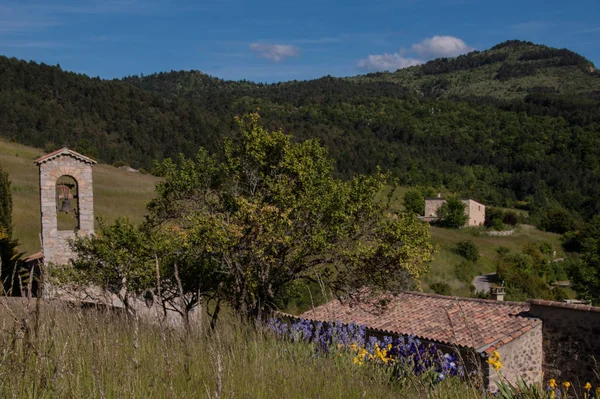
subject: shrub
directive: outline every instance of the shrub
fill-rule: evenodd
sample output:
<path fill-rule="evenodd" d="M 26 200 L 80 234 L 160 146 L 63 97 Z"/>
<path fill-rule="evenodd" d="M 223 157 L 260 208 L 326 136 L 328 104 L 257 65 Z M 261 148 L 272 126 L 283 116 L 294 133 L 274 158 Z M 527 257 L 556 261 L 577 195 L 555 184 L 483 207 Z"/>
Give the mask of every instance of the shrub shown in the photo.
<path fill-rule="evenodd" d="M 544 255 L 552 256 L 554 252 L 552 245 L 546 242 L 542 243 L 540 243 L 539 242 L 538 247 L 541 253 L 546 254 Z"/>
<path fill-rule="evenodd" d="M 471 240 L 466 240 L 457 243 L 455 249 L 454 247 L 453 252 L 462 257 L 472 262 L 477 262 L 480 256 L 478 248 Z"/>
<path fill-rule="evenodd" d="M 419 215 L 423 215 L 425 206 L 425 201 L 421 193 L 417 190 L 410 190 L 405 193 L 403 201 L 405 207 L 407 211 L 412 212 Z"/>
<path fill-rule="evenodd" d="M 503 223 L 507 225 L 515 226 L 517 225 L 519 221 L 518 217 L 516 213 L 511 211 L 507 211 L 509 212 L 504 213 L 502 220 Z"/>
<path fill-rule="evenodd" d="M 451 295 L 451 290 L 452 292 L 450 285 L 447 283 L 441 282 L 437 282 L 432 284 L 431 283 L 430 287 L 436 294 L 441 295 Z"/>
<path fill-rule="evenodd" d="M 119 167 L 127 166 L 129 165 L 125 162 L 121 160 L 117 160 L 113 162 L 112 165 L 113 166 L 118 168 Z"/>
<path fill-rule="evenodd" d="M 568 210 L 560 207 L 557 207 L 546 210 L 542 215 L 538 227 L 543 230 L 560 234 L 562 234 L 575 229 L 575 220 Z"/>
<path fill-rule="evenodd" d="M 463 282 L 466 284 L 471 284 L 476 274 L 475 264 L 473 262 L 463 261 L 461 263 L 455 266 L 455 275 L 458 280 Z"/>

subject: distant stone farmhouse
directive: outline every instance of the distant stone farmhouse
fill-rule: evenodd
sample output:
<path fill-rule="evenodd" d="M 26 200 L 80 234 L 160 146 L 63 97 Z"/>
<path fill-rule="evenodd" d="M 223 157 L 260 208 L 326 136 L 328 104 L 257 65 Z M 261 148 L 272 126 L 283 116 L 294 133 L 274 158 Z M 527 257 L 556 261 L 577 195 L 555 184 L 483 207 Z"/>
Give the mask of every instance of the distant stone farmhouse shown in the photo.
<path fill-rule="evenodd" d="M 465 205 L 465 213 L 468 218 L 465 225 L 473 227 L 476 226 L 482 226 L 485 221 L 485 205 L 471 199 L 463 199 L 462 201 Z M 423 219 L 430 222 L 438 220 L 438 210 L 446 201 L 446 199 L 439 196 L 435 198 L 425 198 L 425 211 Z"/>
<path fill-rule="evenodd" d="M 499 377 L 497 372 L 486 362 L 492 352 L 497 350 L 503 361 L 502 377 L 514 382 L 519 378 L 531 382 L 541 382 L 543 374 L 545 379 L 554 378 L 561 381 L 569 380 L 577 389 L 589 381 L 595 386 L 600 382 L 595 372 L 595 359 L 600 359 L 600 308 L 538 300 L 523 302 L 506 302 L 499 300 L 489 300 L 443 296 L 413 292 L 404 292 L 393 297 L 384 309 L 366 304 L 343 303 L 335 300 L 304 313 L 301 318 L 317 321 L 339 321 L 345 324 L 353 323 L 364 324 L 371 335 L 407 336 L 412 334 L 425 342 L 434 343 L 443 350 L 454 350 L 460 352 L 468 368 L 481 368 L 485 386 L 493 390 Z"/>

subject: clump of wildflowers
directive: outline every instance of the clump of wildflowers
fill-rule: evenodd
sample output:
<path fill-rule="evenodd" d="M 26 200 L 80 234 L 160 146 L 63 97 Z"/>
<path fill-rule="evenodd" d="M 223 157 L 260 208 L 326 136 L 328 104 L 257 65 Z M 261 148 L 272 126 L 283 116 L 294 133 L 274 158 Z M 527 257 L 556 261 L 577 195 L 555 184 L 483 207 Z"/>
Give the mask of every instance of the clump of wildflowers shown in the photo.
<path fill-rule="evenodd" d="M 381 340 L 374 336 L 367 337 L 365 325 L 320 322 L 316 323 L 302 319 L 288 325 L 279 320 L 273 319 L 267 323 L 267 329 L 279 336 L 292 342 L 304 342 L 314 345 L 315 352 L 320 355 L 332 354 L 341 356 L 345 353 L 352 354 L 353 362 L 356 366 L 361 366 L 368 362 L 372 364 L 387 367 L 390 371 L 393 379 L 402 380 L 410 374 L 419 376 L 431 382 L 440 381 L 450 376 L 463 376 L 463 370 L 454 354 L 442 354 L 435 345 L 423 343 L 413 336 L 395 338 L 385 335 Z"/>
<path fill-rule="evenodd" d="M 487 361 L 496 371 L 500 370 L 503 366 L 500 355 L 497 351 L 493 351 L 488 360 Z"/>

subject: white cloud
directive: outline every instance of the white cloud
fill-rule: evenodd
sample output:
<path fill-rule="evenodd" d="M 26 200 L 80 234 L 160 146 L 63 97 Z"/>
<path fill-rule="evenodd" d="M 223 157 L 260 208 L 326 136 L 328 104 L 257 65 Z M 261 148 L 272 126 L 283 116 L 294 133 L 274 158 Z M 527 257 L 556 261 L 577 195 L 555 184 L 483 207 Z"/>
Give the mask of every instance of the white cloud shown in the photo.
<path fill-rule="evenodd" d="M 418 65 L 423 63 L 431 59 L 441 57 L 453 57 L 473 51 L 475 49 L 468 46 L 462 39 L 451 36 L 437 36 L 427 38 L 418 43 L 413 44 L 409 49 L 402 48 L 397 52 L 389 54 L 389 53 L 370 55 L 366 58 L 359 60 L 357 67 L 361 69 L 376 71 L 382 71 L 386 70 L 391 71 Z M 405 56 L 412 53 L 414 56 Z"/>
<path fill-rule="evenodd" d="M 412 50 L 423 58 L 453 57 L 473 51 L 474 49 L 468 46 L 462 39 L 451 36 L 436 36 L 438 35 L 425 39 L 418 43 L 412 45 Z"/>
<path fill-rule="evenodd" d="M 390 54 L 384 53 L 385 54 L 374 55 L 370 55 L 366 58 L 359 61 L 357 65 L 358 68 L 373 71 L 385 71 L 383 70 L 391 71 L 421 64 L 424 61 L 412 58 L 406 58 L 397 53 Z"/>
<path fill-rule="evenodd" d="M 270 60 L 274 62 L 279 62 L 286 58 L 299 56 L 300 51 L 299 47 L 291 45 L 283 44 L 271 44 L 253 43 L 248 47 L 259 56 Z"/>

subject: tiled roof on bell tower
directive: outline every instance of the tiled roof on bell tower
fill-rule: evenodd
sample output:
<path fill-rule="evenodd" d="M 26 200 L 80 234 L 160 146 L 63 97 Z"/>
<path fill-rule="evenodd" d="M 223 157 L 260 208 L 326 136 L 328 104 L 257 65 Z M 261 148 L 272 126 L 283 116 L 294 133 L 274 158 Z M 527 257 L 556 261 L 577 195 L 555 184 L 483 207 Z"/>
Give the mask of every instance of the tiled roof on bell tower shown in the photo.
<path fill-rule="evenodd" d="M 37 165 L 44 163 L 61 156 L 69 156 L 74 158 L 82 162 L 92 165 L 98 163 L 92 159 L 67 148 L 68 147 L 63 147 L 63 148 L 45 155 L 39 158 L 34 161 Z"/>

